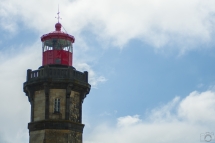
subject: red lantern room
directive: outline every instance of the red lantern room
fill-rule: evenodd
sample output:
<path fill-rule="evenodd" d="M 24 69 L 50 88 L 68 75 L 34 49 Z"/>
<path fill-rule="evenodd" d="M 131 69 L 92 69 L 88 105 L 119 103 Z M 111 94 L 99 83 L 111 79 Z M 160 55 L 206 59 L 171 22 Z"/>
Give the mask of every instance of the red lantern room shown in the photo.
<path fill-rule="evenodd" d="M 59 22 L 55 24 L 55 31 L 44 35 L 41 37 L 43 54 L 43 58 L 42 65 L 45 66 L 45 65 L 58 64 L 63 65 L 72 66 L 73 47 L 73 44 L 75 40 L 74 36 L 68 34 L 61 31 L 61 25 Z"/>

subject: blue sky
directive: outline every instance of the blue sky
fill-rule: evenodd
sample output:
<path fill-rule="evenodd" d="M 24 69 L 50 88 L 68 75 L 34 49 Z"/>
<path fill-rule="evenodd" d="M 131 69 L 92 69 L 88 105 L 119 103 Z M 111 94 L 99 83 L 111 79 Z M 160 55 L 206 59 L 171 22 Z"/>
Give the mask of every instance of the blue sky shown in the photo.
<path fill-rule="evenodd" d="M 0 143 L 21 143 L 28 142 L 28 133 L 27 126 L 30 116 L 30 105 L 27 98 L 22 90 L 22 85 L 26 78 L 26 69 L 36 70 L 42 64 L 41 57 L 41 45 L 40 37 L 44 34 L 54 31 L 54 26 L 57 21 L 56 17 L 58 3 L 60 7 L 61 23 L 68 33 L 76 37 L 74 45 L 74 66 L 77 70 L 89 72 L 89 81 L 92 86 L 90 93 L 85 100 L 83 104 L 84 143 L 141 143 L 145 142 L 156 143 L 179 143 L 184 142 L 195 143 L 200 142 L 200 134 L 207 132 L 214 132 L 215 112 L 215 70 L 214 66 L 215 60 L 215 45 L 214 40 L 215 36 L 215 2 L 211 0 L 204 1 L 198 0 L 161 0 L 102 0 L 49 0 L 45 1 L 39 0 L 26 1 L 6 0 L 0 0 L 0 61 L 0 98 L 0 115 Z"/>

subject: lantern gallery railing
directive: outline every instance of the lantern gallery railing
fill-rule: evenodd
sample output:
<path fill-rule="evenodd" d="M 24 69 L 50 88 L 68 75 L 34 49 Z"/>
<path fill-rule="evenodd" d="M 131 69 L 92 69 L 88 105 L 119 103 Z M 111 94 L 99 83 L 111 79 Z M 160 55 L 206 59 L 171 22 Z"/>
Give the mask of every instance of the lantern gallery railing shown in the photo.
<path fill-rule="evenodd" d="M 88 82 L 88 72 L 82 72 L 84 73 L 74 70 L 76 69 L 68 68 L 62 68 L 50 67 L 46 67 L 41 69 L 32 71 L 33 70 L 29 69 L 27 71 L 27 81 L 33 81 L 39 79 L 46 79 L 50 78 L 55 79 L 72 79 L 81 81 L 86 82 Z"/>

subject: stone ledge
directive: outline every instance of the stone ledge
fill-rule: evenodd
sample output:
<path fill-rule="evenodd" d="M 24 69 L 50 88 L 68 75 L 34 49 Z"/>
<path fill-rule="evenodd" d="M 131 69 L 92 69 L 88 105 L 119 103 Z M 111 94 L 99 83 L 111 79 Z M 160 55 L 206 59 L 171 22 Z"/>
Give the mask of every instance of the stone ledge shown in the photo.
<path fill-rule="evenodd" d="M 47 129 L 55 129 L 70 130 L 78 132 L 83 133 L 84 124 L 76 123 L 66 120 L 42 120 L 44 121 L 40 121 L 28 123 L 28 127 L 29 131 L 33 131 Z"/>

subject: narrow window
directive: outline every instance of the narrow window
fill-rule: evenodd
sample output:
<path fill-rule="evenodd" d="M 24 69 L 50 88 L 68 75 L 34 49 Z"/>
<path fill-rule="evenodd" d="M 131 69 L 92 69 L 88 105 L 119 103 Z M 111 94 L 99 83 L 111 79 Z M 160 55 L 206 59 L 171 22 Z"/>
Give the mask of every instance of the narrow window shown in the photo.
<path fill-rule="evenodd" d="M 55 99 L 54 109 L 54 113 L 59 113 L 60 111 L 60 99 L 58 98 Z"/>

